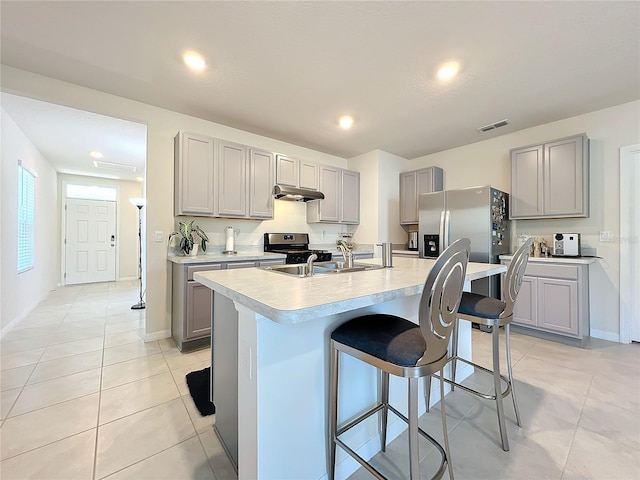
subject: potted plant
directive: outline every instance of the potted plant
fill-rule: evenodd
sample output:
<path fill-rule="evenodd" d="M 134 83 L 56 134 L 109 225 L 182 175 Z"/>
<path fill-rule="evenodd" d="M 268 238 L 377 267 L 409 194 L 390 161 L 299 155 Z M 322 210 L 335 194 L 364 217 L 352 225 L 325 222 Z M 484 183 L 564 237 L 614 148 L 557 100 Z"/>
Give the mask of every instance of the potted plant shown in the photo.
<path fill-rule="evenodd" d="M 199 245 L 203 252 L 206 251 L 208 239 L 208 236 L 193 220 L 189 222 L 179 222 L 179 226 L 178 231 L 172 232 L 169 236 L 169 243 L 171 243 L 172 238 L 175 236 L 180 236 L 180 241 L 179 246 L 184 255 L 190 255 L 193 250 L 196 255 Z M 199 239 L 199 243 L 196 243 L 196 235 Z"/>

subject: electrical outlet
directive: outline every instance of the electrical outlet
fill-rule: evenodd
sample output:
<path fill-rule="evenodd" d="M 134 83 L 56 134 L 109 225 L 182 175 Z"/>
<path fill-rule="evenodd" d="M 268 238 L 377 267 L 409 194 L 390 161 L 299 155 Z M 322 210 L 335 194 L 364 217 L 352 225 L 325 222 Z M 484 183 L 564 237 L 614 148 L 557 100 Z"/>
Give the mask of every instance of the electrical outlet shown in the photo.
<path fill-rule="evenodd" d="M 602 242 L 610 242 L 612 241 L 611 232 L 609 231 L 600 231 L 599 234 L 599 241 Z"/>
<path fill-rule="evenodd" d="M 163 241 L 163 232 L 161 231 L 155 231 L 155 235 L 154 238 L 156 243 L 162 243 Z"/>

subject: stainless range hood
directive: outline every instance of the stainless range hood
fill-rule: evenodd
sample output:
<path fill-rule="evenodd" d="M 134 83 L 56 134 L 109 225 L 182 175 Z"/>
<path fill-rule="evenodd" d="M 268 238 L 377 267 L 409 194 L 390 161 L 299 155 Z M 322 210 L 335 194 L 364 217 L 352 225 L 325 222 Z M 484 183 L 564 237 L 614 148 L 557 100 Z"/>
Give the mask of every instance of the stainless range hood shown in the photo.
<path fill-rule="evenodd" d="M 275 199 L 291 201 L 300 201 L 304 202 L 317 200 L 321 200 L 325 198 L 323 193 L 318 191 L 303 189 L 281 185 L 275 185 L 273 191 L 273 195 Z"/>

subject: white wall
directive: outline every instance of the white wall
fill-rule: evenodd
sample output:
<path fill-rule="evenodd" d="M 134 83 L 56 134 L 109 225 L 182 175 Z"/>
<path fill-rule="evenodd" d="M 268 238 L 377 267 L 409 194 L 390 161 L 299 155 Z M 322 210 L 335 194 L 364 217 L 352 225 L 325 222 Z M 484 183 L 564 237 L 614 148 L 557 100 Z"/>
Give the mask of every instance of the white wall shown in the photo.
<path fill-rule="evenodd" d="M 591 307 L 592 333 L 614 340 L 619 334 L 618 305 L 619 280 L 618 205 L 618 147 L 640 142 L 640 101 L 516 132 L 482 142 L 411 160 L 401 171 L 435 165 L 444 168 L 447 189 L 488 183 L 506 191 L 510 190 L 509 148 L 584 132 L 591 138 L 591 217 L 587 219 L 518 222 L 514 229 L 534 234 L 569 229 L 582 233 L 585 245 L 597 247 L 597 254 L 605 257 L 594 266 L 591 285 Z M 154 231 L 162 231 L 166 235 L 176 227 L 173 212 L 173 139 L 179 128 L 347 169 L 347 160 L 290 144 L 93 90 L 44 77 L 2 65 L 2 89 L 7 92 L 146 124 L 148 128 L 146 233 L 147 263 L 144 274 L 147 279 L 147 338 L 158 338 L 169 334 L 171 305 L 169 265 L 166 260 L 166 244 L 153 242 Z M 261 232 L 282 229 L 310 231 L 313 244 L 332 243 L 338 232 L 347 228 L 336 225 L 306 225 L 303 204 L 277 202 L 274 222 L 202 219 L 206 231 L 214 234 L 214 244 L 222 245 L 222 232 L 228 223 L 240 229 L 239 244 L 261 238 Z M 377 207 L 368 206 L 368 197 L 378 195 L 363 181 L 364 189 L 361 193 L 363 222 L 359 227 L 348 227 L 368 243 L 380 241 L 380 221 L 370 234 L 368 222 Z M 374 154 L 377 158 L 378 186 L 393 194 L 399 183 L 391 161 L 383 166 L 384 161 L 392 157 L 383 152 Z M 611 230 L 614 234 L 614 242 L 607 244 L 597 243 L 598 230 Z M 364 159 L 356 160 L 350 163 L 352 169 L 366 171 Z M 391 218 L 396 207 L 388 206 L 389 229 L 398 232 Z M 391 241 L 396 242 L 396 233 L 390 233 Z"/>
<path fill-rule="evenodd" d="M 0 283 L 2 287 L 0 291 L 0 324 L 3 331 L 7 331 L 45 297 L 56 286 L 58 266 L 58 241 L 55 209 L 57 194 L 56 172 L 4 110 L 0 108 L 1 122 L 1 164 L 0 215 L 2 226 L 0 247 Z M 34 269 L 17 274 L 17 172 L 18 160 L 22 161 L 24 166 L 37 173 L 35 184 Z"/>
<path fill-rule="evenodd" d="M 409 162 L 403 158 L 381 150 L 375 150 L 349 159 L 348 164 L 351 170 L 359 171 L 361 188 L 360 196 L 361 218 L 354 237 L 356 244 L 373 245 L 376 256 L 381 256 L 381 247 L 374 247 L 377 242 L 389 242 L 399 246 L 405 245 L 407 241 L 407 234 L 400 224 L 399 213 L 399 172 L 409 170 Z"/>
<path fill-rule="evenodd" d="M 554 232 L 565 231 L 580 233 L 583 246 L 596 249 L 596 255 L 603 257 L 590 268 L 590 309 L 591 331 L 593 336 L 617 341 L 619 337 L 619 193 L 619 147 L 640 143 L 640 100 L 625 104 L 508 134 L 481 142 L 421 157 L 411 160 L 412 169 L 433 165 L 442 167 L 446 173 L 446 185 L 448 189 L 484 184 L 490 184 L 500 189 L 510 192 L 510 164 L 509 149 L 542 142 L 585 132 L 590 139 L 590 217 L 583 219 L 521 220 L 514 223 L 514 236 L 521 232 L 548 237 Z M 599 242 L 599 231 L 612 231 L 613 241 L 609 243 Z"/>
<path fill-rule="evenodd" d="M 204 134 L 317 162 L 346 168 L 348 163 L 345 159 L 315 151 L 266 137 L 257 135 L 127 99 L 66 83 L 3 65 L 1 83 L 3 91 L 11 93 L 140 123 L 147 125 L 147 167 L 145 188 L 147 201 L 146 214 L 146 265 L 145 269 L 147 314 L 146 329 L 148 339 L 161 338 L 170 334 L 171 299 L 170 266 L 166 259 L 166 242 L 154 243 L 154 232 L 162 231 L 166 237 L 176 227 L 173 212 L 173 173 L 174 157 L 173 138 L 180 129 Z M 260 231 L 274 231 L 280 224 L 304 231 L 311 231 L 313 243 L 330 235 L 337 239 L 337 232 L 345 228 L 338 225 L 309 225 L 301 222 L 304 205 L 279 203 L 276 207 L 276 223 L 239 221 L 203 219 L 206 232 L 222 232 L 227 223 L 240 227 L 241 233 L 248 231 L 253 235 L 259 235 Z"/>

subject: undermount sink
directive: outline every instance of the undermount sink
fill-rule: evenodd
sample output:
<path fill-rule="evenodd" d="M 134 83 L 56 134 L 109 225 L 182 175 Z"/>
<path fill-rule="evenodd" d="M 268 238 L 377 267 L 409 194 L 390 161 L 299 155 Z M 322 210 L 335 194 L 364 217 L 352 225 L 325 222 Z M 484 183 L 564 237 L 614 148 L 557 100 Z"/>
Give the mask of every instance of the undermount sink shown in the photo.
<path fill-rule="evenodd" d="M 320 262 L 314 263 L 312 273 L 313 275 L 322 274 L 334 274 L 355 272 L 369 270 L 381 269 L 384 266 L 378 265 L 374 265 L 362 263 L 355 263 L 350 267 L 347 266 L 346 262 L 332 261 L 327 262 Z M 300 277 L 304 277 L 308 276 L 307 264 L 296 264 L 294 265 L 271 266 L 261 267 L 261 268 L 275 272 Z"/>
<path fill-rule="evenodd" d="M 308 269 L 306 264 L 296 264 L 294 265 L 272 266 L 260 267 L 263 269 L 294 276 L 304 277 L 307 276 Z M 313 274 L 324 273 L 330 273 L 330 271 L 326 269 L 320 268 L 314 265 L 313 270 Z"/>
<path fill-rule="evenodd" d="M 314 266 L 332 271 L 338 273 L 343 273 L 359 271 L 380 269 L 384 267 L 380 265 L 361 263 L 353 263 L 351 267 L 347 266 L 347 262 L 337 261 L 330 261 L 328 262 L 319 262 L 314 264 Z"/>

